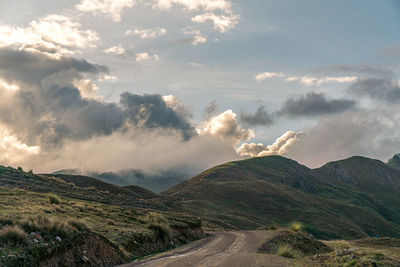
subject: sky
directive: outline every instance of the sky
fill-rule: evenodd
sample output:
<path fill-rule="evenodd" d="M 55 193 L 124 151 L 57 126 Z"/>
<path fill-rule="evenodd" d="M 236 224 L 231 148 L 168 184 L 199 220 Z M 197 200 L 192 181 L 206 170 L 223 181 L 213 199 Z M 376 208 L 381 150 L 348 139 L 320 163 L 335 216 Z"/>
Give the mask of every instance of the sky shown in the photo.
<path fill-rule="evenodd" d="M 25 0 L 15 1 L 1 0 L 0 6 L 0 165 L 20 166 L 39 172 L 50 172 L 62 169 L 77 169 L 96 172 L 136 169 L 149 173 L 156 173 L 171 169 L 190 169 L 193 173 L 227 161 L 259 156 L 278 155 L 286 156 L 310 167 L 318 167 L 327 162 L 357 155 L 386 160 L 400 151 L 400 76 L 400 2 L 395 0 L 307 0 L 303 1 L 285 0 L 67 0 Z"/>

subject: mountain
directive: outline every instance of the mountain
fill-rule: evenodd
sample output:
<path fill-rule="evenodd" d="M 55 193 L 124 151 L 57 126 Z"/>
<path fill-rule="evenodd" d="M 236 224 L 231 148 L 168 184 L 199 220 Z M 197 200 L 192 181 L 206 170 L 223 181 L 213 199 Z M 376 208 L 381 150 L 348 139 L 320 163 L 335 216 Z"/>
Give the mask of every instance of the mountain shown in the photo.
<path fill-rule="evenodd" d="M 400 154 L 395 154 L 392 158 L 388 160 L 387 165 L 394 169 L 398 170 L 399 172 L 400 170 Z"/>
<path fill-rule="evenodd" d="M 223 228 L 250 229 L 286 224 L 296 221 L 303 223 L 307 231 L 317 237 L 330 239 L 343 238 L 347 239 L 378 235 L 400 237 L 400 197 L 399 193 L 400 173 L 380 161 L 359 157 L 353 157 L 345 160 L 329 163 L 318 169 L 310 169 L 292 160 L 278 156 L 268 156 L 227 163 L 210 169 L 160 194 L 166 199 L 166 204 L 186 212 L 201 217 L 209 228 Z"/>

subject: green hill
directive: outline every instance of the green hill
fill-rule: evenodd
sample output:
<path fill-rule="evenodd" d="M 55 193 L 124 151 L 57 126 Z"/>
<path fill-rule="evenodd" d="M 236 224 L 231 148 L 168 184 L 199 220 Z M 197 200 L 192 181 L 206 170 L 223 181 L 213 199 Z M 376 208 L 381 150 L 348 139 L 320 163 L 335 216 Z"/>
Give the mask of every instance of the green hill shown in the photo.
<path fill-rule="evenodd" d="M 400 174 L 380 161 L 357 157 L 350 158 L 346 160 L 329 163 L 321 168 L 312 170 L 292 160 L 278 156 L 268 156 L 227 163 L 210 169 L 162 193 L 168 204 L 178 209 L 201 217 L 209 228 L 225 228 L 250 229 L 267 227 L 271 225 L 289 224 L 294 221 L 298 221 L 304 224 L 307 231 L 320 238 L 343 238 L 347 239 L 379 235 L 400 237 L 400 205 L 399 188 Z"/>

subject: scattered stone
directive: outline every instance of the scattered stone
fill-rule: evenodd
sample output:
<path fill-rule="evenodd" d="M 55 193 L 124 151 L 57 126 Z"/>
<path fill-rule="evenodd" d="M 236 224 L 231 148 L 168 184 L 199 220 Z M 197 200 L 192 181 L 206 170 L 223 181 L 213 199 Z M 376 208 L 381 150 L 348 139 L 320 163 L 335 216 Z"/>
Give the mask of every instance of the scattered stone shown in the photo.
<path fill-rule="evenodd" d="M 88 262 L 89 261 L 88 256 L 87 258 L 84 254 L 82 257 L 82 259 L 84 262 Z"/>
<path fill-rule="evenodd" d="M 62 240 L 60 237 L 56 236 L 56 241 L 61 242 Z"/>

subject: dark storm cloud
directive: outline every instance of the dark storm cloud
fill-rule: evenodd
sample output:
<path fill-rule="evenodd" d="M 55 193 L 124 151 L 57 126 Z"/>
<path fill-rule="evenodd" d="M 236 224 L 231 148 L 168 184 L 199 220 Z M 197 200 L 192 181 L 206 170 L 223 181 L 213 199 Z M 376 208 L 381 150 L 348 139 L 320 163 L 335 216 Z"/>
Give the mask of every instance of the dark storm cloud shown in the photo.
<path fill-rule="evenodd" d="M 281 109 L 278 113 L 280 115 L 285 115 L 291 117 L 311 116 L 315 116 L 331 114 L 338 113 L 354 108 L 356 103 L 355 101 L 344 99 L 335 99 L 331 100 L 327 99 L 325 95 L 311 92 L 303 96 L 298 97 L 290 98 L 286 101 Z"/>
<path fill-rule="evenodd" d="M 354 94 L 361 96 L 367 96 L 373 99 L 378 100 L 385 101 L 391 103 L 398 103 L 400 100 L 400 87 L 399 83 L 391 79 L 375 78 L 369 79 L 363 79 L 358 81 L 351 85 L 349 91 Z"/>
<path fill-rule="evenodd" d="M 249 114 L 245 112 L 241 112 L 239 116 L 239 119 L 242 124 L 249 126 L 266 126 L 271 125 L 274 121 L 272 115 L 270 114 L 266 111 L 264 106 L 260 106 L 254 114 Z"/>
<path fill-rule="evenodd" d="M 40 145 L 44 148 L 49 148 L 60 145 L 65 140 L 85 140 L 97 136 L 106 136 L 125 126 L 128 121 L 135 127 L 144 128 L 168 128 L 181 131 L 186 140 L 194 134 L 194 130 L 187 120 L 187 114 L 182 114 L 167 106 L 161 95 L 149 95 L 141 96 L 128 93 L 121 94 L 121 104 L 107 103 L 99 100 L 82 97 L 81 92 L 74 84 L 74 80 L 81 78 L 87 73 L 98 75 L 106 72 L 107 68 L 89 63 L 87 61 L 64 57 L 59 59 L 51 58 L 47 56 L 20 51 L 6 50 L 2 49 L 0 53 L 0 76 L 19 84 L 20 88 L 15 94 L 0 90 L 0 121 L 6 125 L 16 135 L 25 142 L 32 145 Z"/>
<path fill-rule="evenodd" d="M 154 128 L 158 127 L 180 129 L 184 134 L 187 139 L 193 135 L 194 135 L 194 129 L 186 119 L 187 118 L 181 116 L 170 107 L 167 106 L 161 95 L 139 95 L 131 94 L 126 92 L 121 95 L 120 105 L 124 108 L 127 118 L 136 125 L 140 125 L 149 128 Z"/>

